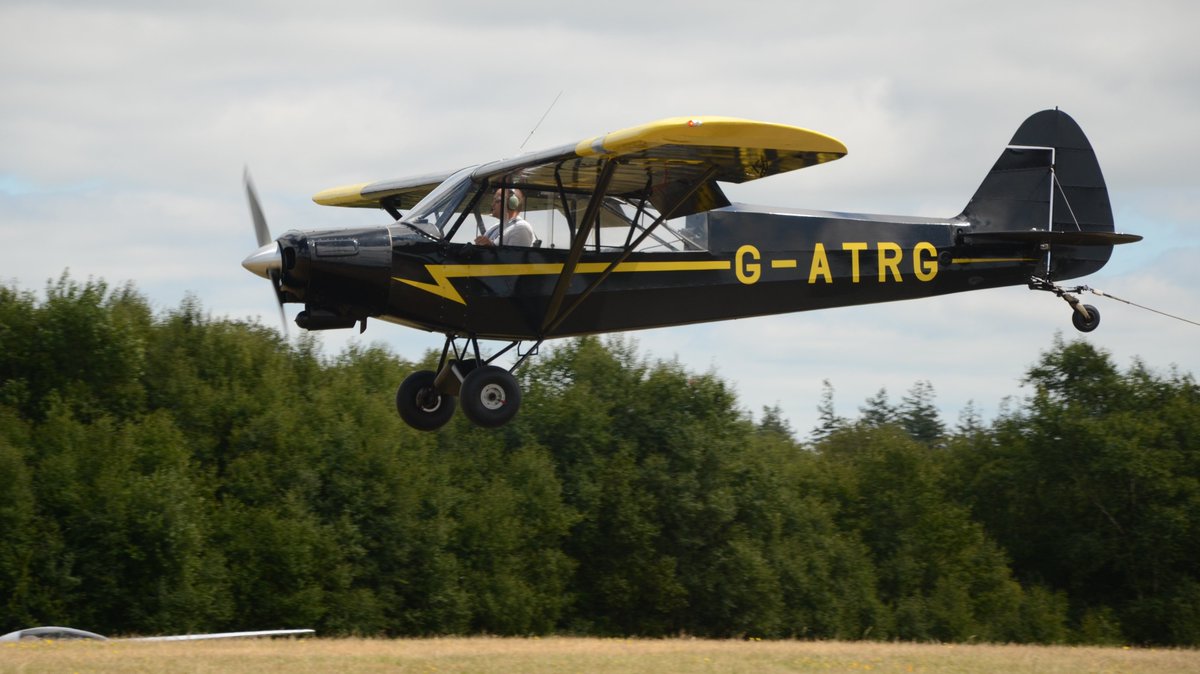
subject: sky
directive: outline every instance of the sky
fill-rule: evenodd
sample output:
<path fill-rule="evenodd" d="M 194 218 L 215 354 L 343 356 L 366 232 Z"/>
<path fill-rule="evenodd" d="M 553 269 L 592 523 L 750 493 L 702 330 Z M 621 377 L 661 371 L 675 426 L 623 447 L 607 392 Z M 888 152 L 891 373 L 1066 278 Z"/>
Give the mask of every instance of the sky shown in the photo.
<path fill-rule="evenodd" d="M 793 2 L 454 2 L 212 0 L 201 2 L 5 0 L 0 15 L 0 280 L 36 292 L 61 274 L 136 285 L 158 311 L 171 310 L 192 294 L 212 316 L 280 323 L 269 285 L 239 265 L 257 247 L 241 182 L 243 166 L 252 171 L 272 232 L 385 224 L 383 212 L 317 207 L 310 196 L 327 187 L 445 171 L 573 142 L 669 116 L 720 115 L 791 124 L 833 135 L 849 147 L 845 159 L 725 189 L 732 201 L 811 209 L 948 217 L 958 214 L 1021 122 L 1036 111 L 1057 106 L 1076 118 L 1095 148 L 1109 188 L 1118 230 L 1141 234 L 1145 241 L 1116 249 L 1107 267 L 1077 283 L 1200 322 L 1200 135 L 1195 116 L 1200 106 L 1200 4 L 1188 1 L 980 2 L 942 0 Z M 902 302 L 630 333 L 647 359 L 672 360 L 730 381 L 749 414 L 777 404 L 801 438 L 815 425 L 823 380 L 832 383 L 838 414 L 851 416 L 882 388 L 895 403 L 918 381 L 931 382 L 945 421 L 953 425 L 968 402 L 987 419 L 1022 394 L 1021 377 L 1057 339 L 1077 339 L 1065 302 L 1019 287 Z M 1156 371 L 1200 372 L 1200 328 L 1101 297 L 1086 298 L 1103 313 L 1100 329 L 1082 338 L 1108 352 L 1122 369 L 1139 360 Z M 441 336 L 374 321 L 360 338 L 355 330 L 320 333 L 325 354 L 335 355 L 352 342 L 380 343 L 409 360 L 441 345 Z"/>

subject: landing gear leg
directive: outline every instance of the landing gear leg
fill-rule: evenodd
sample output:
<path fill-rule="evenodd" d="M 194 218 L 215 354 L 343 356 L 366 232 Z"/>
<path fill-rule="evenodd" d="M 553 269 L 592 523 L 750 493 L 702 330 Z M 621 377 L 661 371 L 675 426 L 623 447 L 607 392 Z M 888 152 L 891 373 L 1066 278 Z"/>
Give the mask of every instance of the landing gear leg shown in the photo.
<path fill-rule="evenodd" d="M 1087 286 L 1079 286 L 1070 290 L 1062 288 L 1048 280 L 1037 277 L 1031 277 L 1029 284 L 1030 289 L 1047 291 L 1053 293 L 1068 303 L 1072 309 L 1072 324 L 1078 331 L 1086 333 L 1095 330 L 1100 322 L 1100 313 L 1094 306 L 1082 303 L 1073 293 L 1081 292 L 1091 289 Z"/>
<path fill-rule="evenodd" d="M 523 354 L 518 350 L 518 359 L 510 370 L 490 364 L 510 350 L 518 346 L 520 342 L 512 342 L 489 358 L 482 358 L 477 338 L 468 337 L 466 348 L 460 349 L 453 334 L 448 336 L 436 371 L 418 371 L 406 378 L 397 392 L 397 409 L 402 419 L 414 429 L 430 431 L 445 425 L 453 415 L 456 405 L 456 397 L 460 398 L 464 414 L 472 423 L 485 428 L 499 427 L 512 419 L 519 410 L 522 396 L 519 384 L 512 372 L 537 351 L 540 341 Z"/>

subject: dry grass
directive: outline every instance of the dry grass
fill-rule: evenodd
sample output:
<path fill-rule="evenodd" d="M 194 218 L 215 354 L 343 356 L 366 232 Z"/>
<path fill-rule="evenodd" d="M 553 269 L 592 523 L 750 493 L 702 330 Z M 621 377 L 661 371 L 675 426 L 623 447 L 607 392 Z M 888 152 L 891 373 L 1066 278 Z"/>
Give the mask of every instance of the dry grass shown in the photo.
<path fill-rule="evenodd" d="M 557 638 L 538 639 L 460 638 L 405 640 L 336 639 L 203 641 L 199 642 L 28 642 L 0 645 L 0 672 L 373 672 L 538 674 L 619 672 L 623 673 L 668 674 L 676 672 L 768 673 L 783 672 L 852 672 L 1023 673 L 1114 672 L 1127 673 L 1200 672 L 1200 652 L 1191 650 L 1160 650 L 1111 648 L 774 641 L 648 640 Z"/>

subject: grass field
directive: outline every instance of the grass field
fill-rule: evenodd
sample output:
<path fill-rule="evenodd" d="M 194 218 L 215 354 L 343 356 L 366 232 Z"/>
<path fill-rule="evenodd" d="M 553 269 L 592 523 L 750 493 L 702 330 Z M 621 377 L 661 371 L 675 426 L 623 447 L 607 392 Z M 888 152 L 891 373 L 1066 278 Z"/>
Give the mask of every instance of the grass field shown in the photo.
<path fill-rule="evenodd" d="M 797 672 L 1065 673 L 1151 673 L 1200 672 L 1200 651 L 1113 648 L 775 641 L 631 640 L 554 637 L 538 639 L 464 638 L 397 640 L 349 639 L 239 640 L 152 643 L 148 642 L 34 641 L 0 645 L 0 672 L 407 672 L 437 674 L 465 672 L 489 674 L 598 673 L 670 674 L 676 672 L 770 673 Z"/>

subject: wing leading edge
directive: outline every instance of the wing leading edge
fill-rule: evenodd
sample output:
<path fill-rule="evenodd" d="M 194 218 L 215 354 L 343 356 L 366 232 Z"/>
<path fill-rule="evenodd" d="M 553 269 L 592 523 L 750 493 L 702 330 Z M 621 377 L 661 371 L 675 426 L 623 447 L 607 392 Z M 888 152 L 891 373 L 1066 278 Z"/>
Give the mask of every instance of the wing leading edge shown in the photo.
<path fill-rule="evenodd" d="M 321 205 L 366 208 L 385 208 L 390 207 L 400 210 L 408 210 L 450 176 L 454 172 L 446 172 L 420 176 L 337 187 L 324 190 L 313 196 L 313 201 Z"/>

